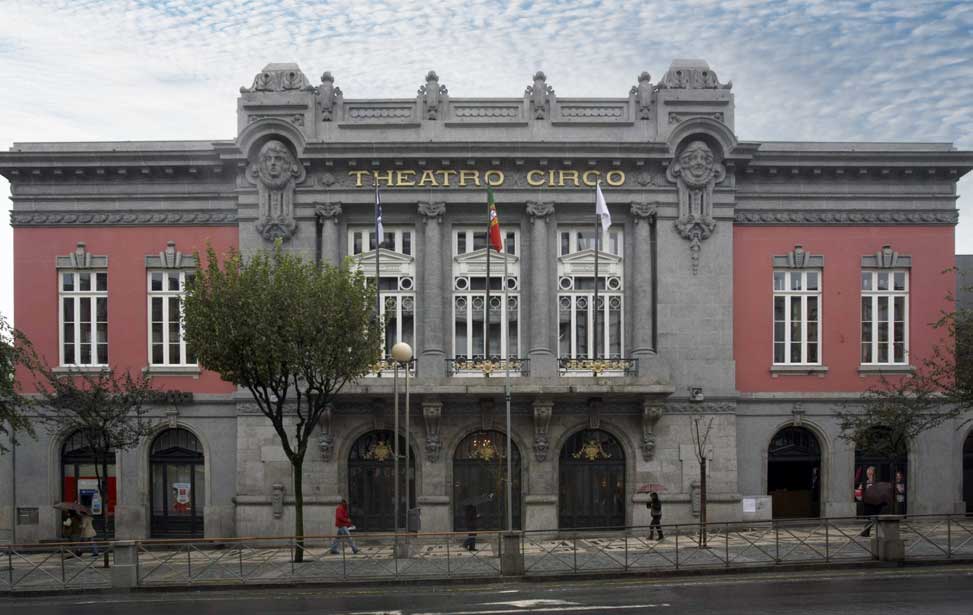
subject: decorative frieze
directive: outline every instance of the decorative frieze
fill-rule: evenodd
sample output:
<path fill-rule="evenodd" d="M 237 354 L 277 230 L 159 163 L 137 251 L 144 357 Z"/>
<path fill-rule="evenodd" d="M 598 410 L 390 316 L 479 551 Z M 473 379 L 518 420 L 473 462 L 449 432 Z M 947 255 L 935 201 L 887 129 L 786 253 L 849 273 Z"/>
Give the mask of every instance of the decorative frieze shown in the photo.
<path fill-rule="evenodd" d="M 667 402 L 665 405 L 665 414 L 708 414 L 735 413 L 737 405 L 733 402 Z"/>
<path fill-rule="evenodd" d="M 956 225 L 960 216 L 958 210 L 952 210 L 921 211 L 903 210 L 835 210 L 807 211 L 753 210 L 736 210 L 734 218 L 735 224 L 744 225 L 919 225 Z"/>
<path fill-rule="evenodd" d="M 58 226 L 79 225 L 102 226 L 116 225 L 141 226 L 202 225 L 232 225 L 237 223 L 237 210 L 180 210 L 160 211 L 156 210 L 142 211 L 89 211 L 81 213 L 73 211 L 48 211 L 40 212 L 15 210 L 10 213 L 11 226 Z"/>

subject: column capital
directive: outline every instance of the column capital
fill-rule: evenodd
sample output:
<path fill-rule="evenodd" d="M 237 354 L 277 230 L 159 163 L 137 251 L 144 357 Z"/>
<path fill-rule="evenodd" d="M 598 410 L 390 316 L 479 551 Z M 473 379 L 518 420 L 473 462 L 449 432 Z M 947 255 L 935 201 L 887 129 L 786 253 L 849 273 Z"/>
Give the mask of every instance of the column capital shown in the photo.
<path fill-rule="evenodd" d="M 635 224 L 645 221 L 652 223 L 655 221 L 657 213 L 657 202 L 630 202 L 630 212 L 633 218 Z"/>
<path fill-rule="evenodd" d="M 446 208 L 444 202 L 420 202 L 418 205 L 418 212 L 421 217 L 425 218 L 426 224 L 430 223 L 435 219 L 438 223 L 442 223 Z"/>
<path fill-rule="evenodd" d="M 551 202 L 546 202 L 528 201 L 526 204 L 526 211 L 532 223 L 538 218 L 543 220 L 554 214 L 554 204 Z"/>
<path fill-rule="evenodd" d="M 342 202 L 329 202 L 325 203 L 315 203 L 315 214 L 320 221 L 330 220 L 333 224 L 338 224 L 340 216 L 343 214 Z"/>

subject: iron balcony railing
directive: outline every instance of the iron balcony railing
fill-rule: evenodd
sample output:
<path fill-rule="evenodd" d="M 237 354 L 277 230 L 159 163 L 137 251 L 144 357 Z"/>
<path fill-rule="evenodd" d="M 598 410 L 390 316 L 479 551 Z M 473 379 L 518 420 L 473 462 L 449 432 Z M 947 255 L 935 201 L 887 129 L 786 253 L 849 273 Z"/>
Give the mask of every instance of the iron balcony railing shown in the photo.
<path fill-rule="evenodd" d="M 446 377 L 504 377 L 509 363 L 509 369 L 511 377 L 525 377 L 529 375 L 529 358 L 509 357 L 505 359 L 498 356 L 488 358 L 481 356 L 475 356 L 471 358 L 460 357 L 446 360 Z"/>
<path fill-rule="evenodd" d="M 558 359 L 560 375 L 566 377 L 621 377 L 638 375 L 638 359 L 632 358 L 593 358 L 579 357 L 575 358 L 563 357 Z"/>
<path fill-rule="evenodd" d="M 393 378 L 395 373 L 395 365 L 396 361 L 390 357 L 385 357 L 375 364 L 371 366 L 370 372 L 365 377 L 386 377 Z M 417 363 L 415 357 L 407 362 L 399 362 L 399 376 L 404 378 L 406 369 L 408 369 L 409 377 L 413 378 L 417 376 Z"/>

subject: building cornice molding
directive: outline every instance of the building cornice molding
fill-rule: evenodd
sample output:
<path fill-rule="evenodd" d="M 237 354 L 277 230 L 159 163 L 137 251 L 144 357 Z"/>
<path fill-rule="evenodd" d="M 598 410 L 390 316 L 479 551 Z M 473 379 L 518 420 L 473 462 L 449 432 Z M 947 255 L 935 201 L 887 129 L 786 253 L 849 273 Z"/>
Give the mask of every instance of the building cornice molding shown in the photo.
<path fill-rule="evenodd" d="M 194 226 L 207 225 L 230 226 L 238 224 L 237 210 L 210 210 L 138 211 L 126 210 L 120 211 L 10 211 L 10 226 L 20 227 L 31 226 Z"/>
<path fill-rule="evenodd" d="M 736 210 L 734 218 L 735 225 L 763 225 L 780 226 L 805 225 L 957 225 L 959 217 L 959 210 L 935 210 L 931 211 L 905 210 L 886 210 L 882 211 L 858 210 L 787 211 L 777 210 Z"/>

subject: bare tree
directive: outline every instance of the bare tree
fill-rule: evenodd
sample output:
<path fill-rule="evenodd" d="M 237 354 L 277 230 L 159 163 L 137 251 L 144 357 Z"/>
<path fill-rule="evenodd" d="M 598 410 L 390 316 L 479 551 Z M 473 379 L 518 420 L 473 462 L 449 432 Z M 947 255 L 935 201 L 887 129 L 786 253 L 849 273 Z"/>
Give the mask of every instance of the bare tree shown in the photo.
<path fill-rule="evenodd" d="M 700 478 L 700 506 L 698 543 L 700 548 L 707 548 L 707 534 L 706 530 L 707 516 L 707 448 L 714 417 L 709 417 L 703 427 L 704 418 L 700 415 L 694 415 L 692 419 L 691 434 L 694 452 L 699 464 Z"/>

